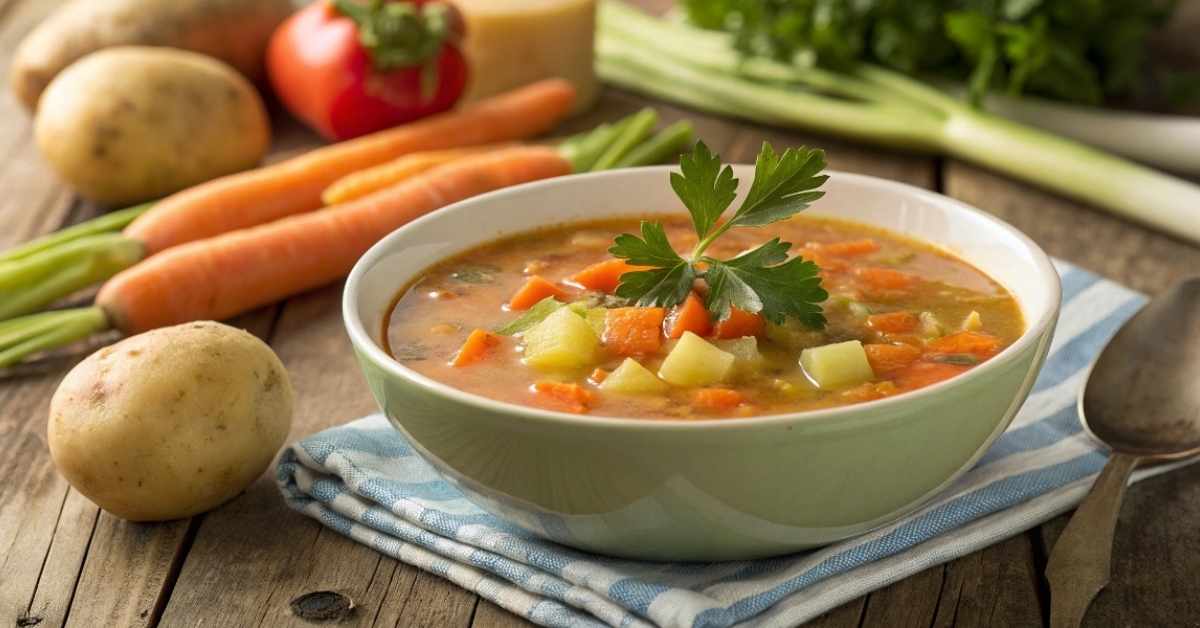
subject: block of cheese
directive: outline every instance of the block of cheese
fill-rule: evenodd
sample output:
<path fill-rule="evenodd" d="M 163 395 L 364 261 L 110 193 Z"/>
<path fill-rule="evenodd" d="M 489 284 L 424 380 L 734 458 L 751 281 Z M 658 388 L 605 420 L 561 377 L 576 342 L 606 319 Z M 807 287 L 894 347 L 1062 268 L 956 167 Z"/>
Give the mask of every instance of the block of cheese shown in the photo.
<path fill-rule="evenodd" d="M 464 17 L 466 29 L 463 49 L 469 65 L 468 84 L 462 100 L 464 104 L 544 78 L 559 77 L 569 80 L 577 89 L 576 112 L 590 107 L 599 91 L 593 64 L 596 0 L 452 0 Z"/>

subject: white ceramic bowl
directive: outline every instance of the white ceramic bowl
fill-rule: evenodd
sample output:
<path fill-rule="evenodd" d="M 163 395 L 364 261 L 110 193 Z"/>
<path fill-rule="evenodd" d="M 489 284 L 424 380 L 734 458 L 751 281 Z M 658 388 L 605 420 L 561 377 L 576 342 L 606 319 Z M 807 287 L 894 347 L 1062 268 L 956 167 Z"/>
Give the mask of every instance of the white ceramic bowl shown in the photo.
<path fill-rule="evenodd" d="M 1007 426 L 1031 388 L 1050 343 L 1061 297 L 1058 276 L 1046 255 L 1023 234 L 986 213 L 935 193 L 874 177 L 834 172 L 825 187 L 827 193 L 809 212 L 873 224 L 941 246 L 983 270 L 1015 295 L 1027 323 L 1027 331 L 1001 354 L 965 374 L 921 390 L 873 402 L 826 410 L 732 420 L 651 421 L 571 415 L 502 403 L 457 390 L 416 373 L 387 356 L 379 345 L 384 313 L 399 288 L 435 262 L 494 239 L 551 224 L 613 216 L 684 211 L 668 184 L 668 166 L 565 177 L 511 188 L 458 203 L 405 226 L 378 243 L 357 264 L 346 283 L 344 321 L 380 408 L 428 461 L 478 505 L 532 533 L 587 550 L 634 558 L 712 560 L 774 555 L 826 544 L 869 531 L 911 512 L 969 468 Z M 744 192 L 752 178 L 753 166 L 737 166 Z"/>

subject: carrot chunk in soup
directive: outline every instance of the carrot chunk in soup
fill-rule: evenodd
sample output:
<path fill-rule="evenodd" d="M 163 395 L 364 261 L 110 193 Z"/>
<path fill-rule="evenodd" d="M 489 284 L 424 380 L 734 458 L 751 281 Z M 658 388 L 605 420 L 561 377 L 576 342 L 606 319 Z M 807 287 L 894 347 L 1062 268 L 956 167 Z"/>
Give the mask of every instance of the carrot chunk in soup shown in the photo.
<path fill-rule="evenodd" d="M 721 388 L 703 388 L 695 391 L 692 398 L 694 406 L 700 409 L 712 411 L 729 410 L 742 404 L 745 400 L 744 396 L 736 390 Z"/>
<path fill-rule="evenodd" d="M 650 307 L 621 307 L 607 310 L 602 340 L 607 350 L 615 355 L 626 357 L 649 355 L 659 351 L 662 341 L 662 329 L 665 313 L 664 308 Z"/>
<path fill-rule="evenodd" d="M 918 316 L 911 312 L 903 311 L 870 315 L 867 319 L 867 326 L 878 332 L 906 334 L 915 331 L 920 323 Z"/>
<path fill-rule="evenodd" d="M 919 348 L 906 344 L 865 344 L 864 348 L 869 364 L 877 377 L 885 377 L 907 367 L 918 359 L 922 353 Z"/>
<path fill-rule="evenodd" d="M 579 384 L 557 382 L 542 381 L 534 383 L 534 390 L 539 401 L 549 409 L 581 414 L 587 413 L 596 400 L 596 394 Z"/>
<path fill-rule="evenodd" d="M 609 293 L 613 293 L 619 285 L 620 279 L 623 274 L 639 270 L 644 267 L 633 266 L 621 259 L 610 259 L 587 267 L 570 277 L 571 281 L 587 289 Z"/>
<path fill-rule="evenodd" d="M 452 361 L 453 367 L 464 367 L 480 361 L 500 343 L 500 337 L 483 329 L 475 329 L 470 334 Z"/>
<path fill-rule="evenodd" d="M 746 312 L 735 307 L 731 309 L 730 315 L 726 320 L 716 322 L 712 334 L 719 339 L 727 339 L 761 335 L 765 326 L 765 319 L 759 314 L 754 314 Z"/>
<path fill-rule="evenodd" d="M 555 284 L 538 275 L 530 277 L 520 289 L 514 294 L 509 302 L 509 308 L 513 310 L 525 310 L 530 308 L 547 297 L 554 297 L 564 301 L 567 297 L 567 292 Z"/>
<path fill-rule="evenodd" d="M 918 279 L 915 275 L 905 272 L 888 268 L 870 267 L 863 267 L 855 270 L 855 274 L 867 287 L 885 290 L 900 290 L 908 288 L 917 283 Z"/>
<path fill-rule="evenodd" d="M 927 348 L 932 352 L 950 354 L 967 354 L 982 358 L 988 358 L 998 353 L 1001 348 L 1001 344 L 998 338 L 987 333 L 968 331 L 963 331 L 942 337 L 929 342 Z"/>
<path fill-rule="evenodd" d="M 893 380 L 901 390 L 913 390 L 925 387 L 949 379 L 966 371 L 970 367 L 963 365 L 935 362 L 921 360 L 914 363 L 895 374 Z"/>
<path fill-rule="evenodd" d="M 667 335 L 673 339 L 679 339 L 686 332 L 692 332 L 699 336 L 706 336 L 711 332 L 712 326 L 710 315 L 702 299 L 693 291 L 683 303 L 672 311 L 667 323 Z"/>

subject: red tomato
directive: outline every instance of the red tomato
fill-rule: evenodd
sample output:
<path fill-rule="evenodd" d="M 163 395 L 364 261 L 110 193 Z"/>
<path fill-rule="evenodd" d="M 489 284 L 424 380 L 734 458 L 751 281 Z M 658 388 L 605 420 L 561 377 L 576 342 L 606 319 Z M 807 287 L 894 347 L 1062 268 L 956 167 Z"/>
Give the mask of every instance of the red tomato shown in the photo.
<path fill-rule="evenodd" d="M 329 139 L 339 140 L 358 136 L 449 109 L 461 96 L 467 80 L 467 65 L 458 45 L 463 29 L 462 17 L 451 5 L 427 0 L 362 4 L 349 0 L 318 0 L 280 25 L 272 37 L 267 53 L 267 72 L 277 95 L 290 112 Z"/>

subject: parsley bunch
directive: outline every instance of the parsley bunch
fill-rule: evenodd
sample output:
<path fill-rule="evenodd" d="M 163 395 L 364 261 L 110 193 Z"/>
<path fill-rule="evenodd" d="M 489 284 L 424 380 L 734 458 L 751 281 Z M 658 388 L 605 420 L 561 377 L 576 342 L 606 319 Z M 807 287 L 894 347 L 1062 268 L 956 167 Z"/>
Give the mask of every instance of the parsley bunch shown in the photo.
<path fill-rule="evenodd" d="M 733 306 L 750 313 L 761 313 L 766 319 L 781 324 L 789 316 L 817 329 L 826 323 L 820 305 L 828 296 L 822 287 L 817 265 L 800 257 L 787 257 L 792 244 L 776 238 L 726 261 L 704 255 L 711 244 L 732 228 L 761 227 L 793 216 L 825 194 L 818 189 L 826 180 L 824 152 L 816 149 L 789 148 L 780 156 L 765 142 L 757 159 L 754 180 L 744 201 L 726 221 L 719 220 L 734 201 L 739 183 L 730 166 L 722 164 L 703 142 L 698 142 L 692 153 L 681 158 L 681 173 L 671 173 L 671 186 L 688 210 L 699 241 L 686 260 L 673 249 L 661 223 L 645 221 L 640 224 L 641 237 L 631 234 L 618 235 L 608 252 L 618 258 L 650 269 L 623 274 L 616 294 L 644 306 L 672 307 L 684 301 L 698 278 L 708 284 L 707 308 L 719 321 L 729 318 Z"/>
<path fill-rule="evenodd" d="M 1151 70 L 1147 39 L 1168 17 L 1173 0 L 682 0 L 691 22 L 704 28 L 730 31 L 742 52 L 790 61 L 813 62 L 825 67 L 845 68 L 861 61 L 878 63 L 909 74 L 934 75 L 969 83 L 971 97 L 977 102 L 989 88 L 1005 89 L 1011 94 L 1030 93 L 1066 101 L 1096 104 L 1108 97 L 1146 96 L 1156 81 L 1146 81 Z"/>

